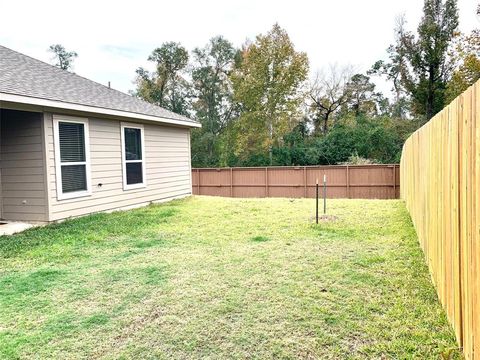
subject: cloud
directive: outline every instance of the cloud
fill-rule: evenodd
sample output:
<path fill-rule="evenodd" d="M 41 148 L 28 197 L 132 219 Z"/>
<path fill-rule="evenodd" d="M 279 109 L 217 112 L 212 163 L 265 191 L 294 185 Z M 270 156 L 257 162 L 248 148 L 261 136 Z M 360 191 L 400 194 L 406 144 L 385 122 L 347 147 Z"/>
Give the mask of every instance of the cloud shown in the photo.
<path fill-rule="evenodd" d="M 130 59 L 135 58 L 140 54 L 142 53 L 140 49 L 122 46 L 108 45 L 101 45 L 100 48 L 101 51 L 109 52 L 115 56 L 118 56 Z"/>

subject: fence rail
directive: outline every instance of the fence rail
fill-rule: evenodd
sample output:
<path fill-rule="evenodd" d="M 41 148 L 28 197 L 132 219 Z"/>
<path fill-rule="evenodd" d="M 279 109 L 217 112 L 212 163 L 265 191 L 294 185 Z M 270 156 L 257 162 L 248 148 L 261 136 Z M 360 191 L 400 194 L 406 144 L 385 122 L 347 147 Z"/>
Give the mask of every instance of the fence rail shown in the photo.
<path fill-rule="evenodd" d="M 309 166 L 287 167 L 253 167 L 217 168 L 202 168 L 192 169 L 192 183 L 193 193 L 199 195 L 205 195 L 231 197 L 264 197 L 313 198 L 315 194 L 315 186 L 317 179 L 322 183 L 323 175 L 327 175 L 327 198 L 347 198 L 388 199 L 399 198 L 399 165 L 342 165 L 340 166 Z"/>
<path fill-rule="evenodd" d="M 415 227 L 441 302 L 454 329 L 459 343 L 467 359 L 480 359 L 480 236 L 479 232 L 480 214 L 480 82 L 476 83 L 408 139 L 404 145 L 401 162 L 401 171 L 402 197 L 405 201 Z"/>

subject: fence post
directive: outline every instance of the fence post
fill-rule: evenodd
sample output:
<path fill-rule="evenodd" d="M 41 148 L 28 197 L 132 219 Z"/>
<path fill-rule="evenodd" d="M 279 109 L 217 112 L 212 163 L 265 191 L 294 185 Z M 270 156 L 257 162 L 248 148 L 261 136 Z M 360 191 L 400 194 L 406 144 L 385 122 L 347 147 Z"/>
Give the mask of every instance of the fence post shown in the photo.
<path fill-rule="evenodd" d="M 268 179 L 268 167 L 265 167 L 265 197 L 269 197 L 269 190 L 268 186 L 269 188 Z"/>
<path fill-rule="evenodd" d="M 349 165 L 346 165 L 346 186 L 347 198 L 350 198 L 350 186 L 349 169 Z"/>
<path fill-rule="evenodd" d="M 230 197 L 233 197 L 233 169 L 234 168 L 230 167 Z"/>

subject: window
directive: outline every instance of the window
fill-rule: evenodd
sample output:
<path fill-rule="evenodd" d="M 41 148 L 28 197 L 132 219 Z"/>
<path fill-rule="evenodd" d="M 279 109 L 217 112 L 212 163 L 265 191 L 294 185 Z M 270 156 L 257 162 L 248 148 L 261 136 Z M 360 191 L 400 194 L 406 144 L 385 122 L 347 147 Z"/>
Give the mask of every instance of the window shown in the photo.
<path fill-rule="evenodd" d="M 122 146 L 123 178 L 124 190 L 142 187 L 146 187 L 144 151 L 144 130 L 142 125 L 136 124 L 130 124 L 122 123 L 121 128 Z"/>
<path fill-rule="evenodd" d="M 90 161 L 89 154 L 88 119 L 77 118 L 64 116 L 54 116 L 54 135 L 57 193 L 58 200 L 90 195 Z"/>

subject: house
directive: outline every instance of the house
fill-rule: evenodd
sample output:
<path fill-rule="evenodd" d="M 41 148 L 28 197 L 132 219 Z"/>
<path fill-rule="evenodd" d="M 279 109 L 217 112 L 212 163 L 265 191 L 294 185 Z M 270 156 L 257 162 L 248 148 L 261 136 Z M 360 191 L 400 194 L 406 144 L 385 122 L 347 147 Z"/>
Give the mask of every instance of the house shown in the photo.
<path fill-rule="evenodd" d="M 7 220 L 45 223 L 101 211 L 130 208 L 191 195 L 190 129 L 201 125 L 187 118 L 27 56 L 0 46 L 0 218 Z"/>

